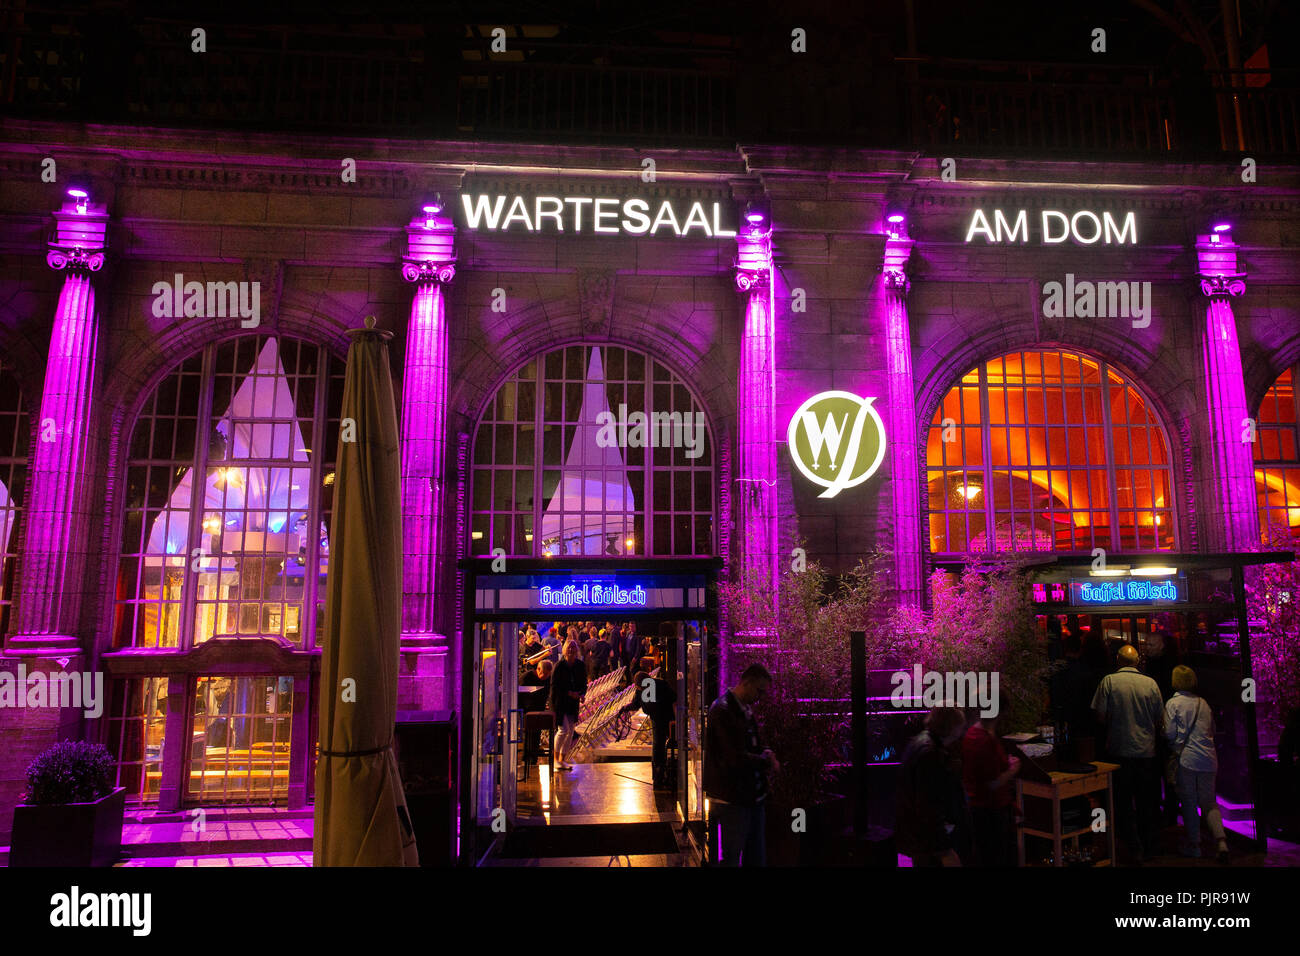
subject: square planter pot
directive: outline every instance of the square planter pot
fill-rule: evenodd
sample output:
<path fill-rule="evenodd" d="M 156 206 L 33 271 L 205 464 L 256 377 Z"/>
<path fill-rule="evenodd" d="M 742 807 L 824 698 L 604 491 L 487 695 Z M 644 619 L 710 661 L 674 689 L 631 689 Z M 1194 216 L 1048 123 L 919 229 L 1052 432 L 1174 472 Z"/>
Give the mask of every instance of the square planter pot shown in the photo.
<path fill-rule="evenodd" d="M 15 806 L 9 865 L 13 867 L 109 867 L 121 858 L 121 837 L 125 800 L 125 788 L 119 788 L 99 800 L 85 803 L 36 805 L 19 804 Z"/>

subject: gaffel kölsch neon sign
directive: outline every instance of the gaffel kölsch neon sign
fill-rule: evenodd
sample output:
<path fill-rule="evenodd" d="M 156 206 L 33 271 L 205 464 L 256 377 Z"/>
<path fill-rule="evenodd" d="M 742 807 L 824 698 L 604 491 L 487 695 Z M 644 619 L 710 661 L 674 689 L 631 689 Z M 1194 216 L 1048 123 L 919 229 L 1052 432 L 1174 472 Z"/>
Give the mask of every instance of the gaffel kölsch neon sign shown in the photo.
<path fill-rule="evenodd" d="M 734 238 L 737 231 L 723 227 L 721 202 L 704 203 L 696 201 L 684 208 L 667 199 L 656 203 L 640 198 L 538 195 L 533 197 L 479 194 L 462 194 L 464 225 L 472 230 L 609 234 L 718 238 Z"/>
<path fill-rule="evenodd" d="M 562 588 L 540 587 L 537 591 L 538 604 L 542 607 L 573 608 L 600 608 L 645 607 L 648 599 L 648 592 L 638 584 L 631 588 L 624 588 L 617 584 L 586 583 L 580 585 L 570 584 Z"/>

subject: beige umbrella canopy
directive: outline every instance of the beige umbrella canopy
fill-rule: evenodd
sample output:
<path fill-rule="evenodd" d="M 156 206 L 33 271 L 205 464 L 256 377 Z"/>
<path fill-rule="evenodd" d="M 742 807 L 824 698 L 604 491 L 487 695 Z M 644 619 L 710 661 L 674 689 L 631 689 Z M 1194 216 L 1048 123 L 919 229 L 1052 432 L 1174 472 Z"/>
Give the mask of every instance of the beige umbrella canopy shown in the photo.
<path fill-rule="evenodd" d="M 315 866 L 416 866 L 419 860 L 392 744 L 396 716 L 401 598 L 401 536 L 399 442 L 387 343 L 392 334 L 374 329 L 374 317 L 367 317 L 365 330 L 354 330 L 348 355 L 341 416 L 342 430 L 336 474 L 321 676 L 319 737 L 313 851 Z"/>

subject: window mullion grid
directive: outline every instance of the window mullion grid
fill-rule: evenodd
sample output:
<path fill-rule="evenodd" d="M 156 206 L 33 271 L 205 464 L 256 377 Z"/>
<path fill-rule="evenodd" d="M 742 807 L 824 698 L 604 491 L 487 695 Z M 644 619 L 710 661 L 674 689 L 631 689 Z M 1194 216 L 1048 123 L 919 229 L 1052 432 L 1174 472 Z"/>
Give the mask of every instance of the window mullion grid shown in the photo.
<path fill-rule="evenodd" d="M 984 485 L 984 505 L 986 549 L 991 552 L 996 551 L 996 523 L 994 514 L 995 506 L 995 489 L 993 480 L 992 431 L 989 398 L 989 387 L 987 371 L 988 362 L 979 365 L 978 381 L 980 401 L 980 412 L 983 425 L 980 429 L 983 455 Z M 969 552 L 971 543 L 968 529 L 967 549 Z M 969 498 L 967 498 L 967 509 L 969 509 Z M 965 471 L 962 480 L 966 480 Z M 965 462 L 963 454 L 963 466 Z"/>
<path fill-rule="evenodd" d="M 1112 420 L 1110 412 L 1109 392 L 1110 388 L 1109 367 L 1104 361 L 1099 361 L 1100 395 L 1103 426 L 1105 465 L 1108 482 L 1108 500 L 1111 528 L 1111 549 L 1117 552 L 1122 550 L 1118 508 L 1118 488 L 1114 449 Z"/>
<path fill-rule="evenodd" d="M 184 564 L 181 615 L 181 631 L 177 650 L 186 651 L 195 647 L 194 635 L 197 612 L 198 584 L 201 573 L 194 570 L 193 551 L 202 534 L 203 514 L 206 508 L 207 476 L 211 438 L 211 417 L 215 387 L 215 371 L 216 347 L 210 346 L 204 349 L 194 457 L 193 479 L 191 483 L 191 503 L 188 528 L 188 541 L 192 544 L 183 556 Z M 220 556 L 207 555 L 208 560 L 215 558 L 219 564 L 216 573 L 219 582 L 221 562 Z M 234 446 L 233 424 L 228 442 L 228 450 Z M 165 562 L 162 581 L 166 579 Z M 208 562 L 200 559 L 200 565 Z"/>
<path fill-rule="evenodd" d="M 545 375 L 546 353 L 536 359 L 534 402 L 534 423 L 533 438 L 534 446 L 533 463 L 532 534 L 533 538 L 529 552 L 532 557 L 540 556 L 543 543 L 543 518 L 546 505 L 544 501 L 544 474 L 545 470 L 544 447 L 546 392 L 546 380 Z M 518 416 L 516 412 L 516 422 L 514 426 L 517 430 Z M 495 406 L 495 394 L 491 400 Z"/>
<path fill-rule="evenodd" d="M 309 492 L 307 506 L 306 544 L 302 606 L 299 612 L 299 642 L 303 650 L 317 646 L 317 603 L 319 586 L 320 532 L 322 517 L 323 458 L 328 444 L 325 430 L 328 426 L 328 390 L 331 383 L 332 357 L 324 346 L 317 346 L 312 443 L 314 447 L 309 462 Z M 294 469 L 291 463 L 289 471 L 290 492 L 287 503 L 285 533 L 289 534 L 292 524 L 292 489 Z M 287 624 L 288 610 L 286 601 L 282 605 L 282 628 Z M 286 580 L 292 555 L 286 555 L 284 573 Z M 295 401 L 293 426 L 297 426 L 297 410 Z M 297 376 L 294 383 L 301 388 L 301 377 Z M 291 462 L 294 450 L 290 449 Z"/>

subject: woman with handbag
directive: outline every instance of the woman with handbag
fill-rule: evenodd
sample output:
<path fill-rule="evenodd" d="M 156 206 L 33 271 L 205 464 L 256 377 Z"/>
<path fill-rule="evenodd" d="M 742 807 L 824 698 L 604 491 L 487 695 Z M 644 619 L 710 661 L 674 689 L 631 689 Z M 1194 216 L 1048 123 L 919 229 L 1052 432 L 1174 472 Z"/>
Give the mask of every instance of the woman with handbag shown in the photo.
<path fill-rule="evenodd" d="M 1175 693 L 1165 707 L 1165 735 L 1171 751 L 1166 775 L 1171 776 L 1180 798 L 1186 838 L 1180 852 L 1185 856 L 1196 858 L 1201 856 L 1201 820 L 1205 821 L 1216 841 L 1218 862 L 1228 863 L 1227 841 L 1216 797 L 1217 754 L 1215 747 L 1212 708 L 1196 693 L 1197 679 L 1192 668 L 1180 665 L 1173 670 L 1172 683 Z"/>

